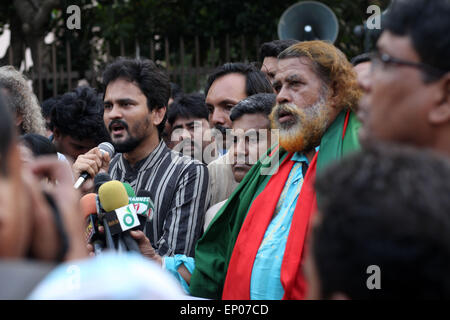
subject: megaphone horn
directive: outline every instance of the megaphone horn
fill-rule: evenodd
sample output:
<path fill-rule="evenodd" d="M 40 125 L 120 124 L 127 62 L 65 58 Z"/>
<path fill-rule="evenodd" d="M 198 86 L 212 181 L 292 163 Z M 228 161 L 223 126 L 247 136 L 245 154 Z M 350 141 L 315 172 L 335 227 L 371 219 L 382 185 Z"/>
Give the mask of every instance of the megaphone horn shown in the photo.
<path fill-rule="evenodd" d="M 278 26 L 278 36 L 280 40 L 289 39 L 294 39 L 302 41 L 315 40 L 327 40 L 334 43 L 338 35 L 339 27 L 337 18 L 333 11 L 327 6 L 322 3 L 315 1 L 306 1 L 302 2 L 299 2 L 289 7 L 281 16 Z"/>

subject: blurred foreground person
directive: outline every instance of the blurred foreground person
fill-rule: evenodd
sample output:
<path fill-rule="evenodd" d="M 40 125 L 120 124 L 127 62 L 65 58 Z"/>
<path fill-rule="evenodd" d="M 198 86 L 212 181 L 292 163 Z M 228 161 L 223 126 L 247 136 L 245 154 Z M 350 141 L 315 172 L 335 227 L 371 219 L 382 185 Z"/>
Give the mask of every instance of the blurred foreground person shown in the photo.
<path fill-rule="evenodd" d="M 0 222 L 0 271 L 1 283 L 0 294 L 1 298 L 14 299 L 23 299 L 35 284 L 58 263 L 65 260 L 73 260 L 88 256 L 83 241 L 83 228 L 78 209 L 78 195 L 73 189 L 70 167 L 67 163 L 58 161 L 56 157 L 38 159 L 29 164 L 26 168 L 22 166 L 15 132 L 11 115 L 10 115 L 1 98 L 0 105 Z M 43 177 L 59 182 L 57 187 L 48 183 L 43 191 L 38 181 Z"/>
<path fill-rule="evenodd" d="M 359 82 L 365 93 L 360 103 L 359 117 L 364 125 L 360 132 L 362 142 L 367 143 L 376 140 L 396 142 L 435 150 L 450 157 L 450 9 L 450 0 L 400 0 L 392 3 L 384 24 L 384 30 L 377 43 L 377 50 L 372 56 L 372 69 L 369 81 Z"/>
<path fill-rule="evenodd" d="M 316 188 L 321 200 L 309 243 L 309 255 L 305 269 L 309 282 L 308 299 L 450 299 L 450 279 L 447 274 L 450 266 L 450 162 L 440 155 L 402 147 L 373 146 L 332 166 L 316 179 Z"/>

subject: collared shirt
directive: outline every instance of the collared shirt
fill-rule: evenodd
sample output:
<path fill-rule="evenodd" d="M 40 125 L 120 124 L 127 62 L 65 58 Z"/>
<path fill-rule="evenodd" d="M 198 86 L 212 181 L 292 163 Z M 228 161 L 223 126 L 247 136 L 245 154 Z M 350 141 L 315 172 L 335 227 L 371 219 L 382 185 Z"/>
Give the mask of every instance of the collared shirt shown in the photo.
<path fill-rule="evenodd" d="M 155 207 L 155 212 L 146 227 L 146 234 L 159 255 L 163 256 L 177 254 L 182 254 L 193 257 L 196 243 L 202 233 L 205 211 L 208 182 L 208 171 L 205 165 L 198 161 L 171 150 L 161 141 L 157 147 L 145 158 L 140 161 L 132 168 L 122 154 L 117 154 L 111 161 L 109 173 L 112 178 L 130 184 L 136 193 L 140 190 L 148 190 Z"/>
<path fill-rule="evenodd" d="M 279 199 L 272 219 L 266 231 L 255 260 L 252 271 L 250 289 L 250 298 L 253 300 L 279 300 L 283 297 L 284 291 L 280 279 L 282 262 L 292 219 L 304 178 L 302 169 L 303 163 L 309 164 L 308 160 L 303 154 L 295 153 L 291 159 L 294 163 Z"/>

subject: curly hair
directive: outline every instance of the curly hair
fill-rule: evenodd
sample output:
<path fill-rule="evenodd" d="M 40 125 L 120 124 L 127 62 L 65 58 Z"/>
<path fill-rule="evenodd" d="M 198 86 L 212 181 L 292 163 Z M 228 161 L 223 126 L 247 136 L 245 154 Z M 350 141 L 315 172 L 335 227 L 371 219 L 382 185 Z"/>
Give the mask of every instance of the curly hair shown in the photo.
<path fill-rule="evenodd" d="M 337 103 L 336 107 L 341 108 L 347 107 L 353 110 L 357 110 L 358 102 L 362 94 L 361 90 L 358 85 L 356 75 L 351 64 L 340 50 L 333 45 L 327 42 L 319 40 L 301 42 L 286 49 L 278 56 L 278 59 L 296 58 L 305 57 L 309 58 L 313 63 L 313 68 L 315 72 L 326 85 L 337 93 Z"/>
<path fill-rule="evenodd" d="M 93 141 L 97 144 L 106 141 L 110 141 L 110 137 L 103 120 L 103 104 L 102 100 L 93 88 L 83 86 L 76 89 L 61 96 L 52 108 L 50 116 L 50 126 L 51 130 L 58 129 L 62 135 L 68 135 L 79 140 L 84 140 L 88 139 Z"/>
<path fill-rule="evenodd" d="M 318 223 L 314 228 L 312 246 L 314 259 L 319 276 L 322 298 L 329 298 L 333 293 L 342 292 L 352 299 L 448 299 L 450 295 L 450 279 L 447 275 L 450 265 L 450 166 L 448 159 L 429 151 L 397 146 L 379 145 L 371 145 L 359 153 L 355 154 L 328 168 L 316 178 L 316 191 L 320 197 Z M 365 282 L 368 278 L 367 267 L 376 264 L 381 271 L 381 290 L 369 290 Z"/>
<path fill-rule="evenodd" d="M 13 115 L 21 115 L 23 120 L 19 128 L 19 134 L 32 133 L 45 135 L 45 121 L 42 115 L 40 106 L 38 100 L 27 83 L 28 79 L 12 66 L 4 66 L 0 68 L 0 85 L 4 90 L 4 99 L 7 106 L 8 104 Z"/>

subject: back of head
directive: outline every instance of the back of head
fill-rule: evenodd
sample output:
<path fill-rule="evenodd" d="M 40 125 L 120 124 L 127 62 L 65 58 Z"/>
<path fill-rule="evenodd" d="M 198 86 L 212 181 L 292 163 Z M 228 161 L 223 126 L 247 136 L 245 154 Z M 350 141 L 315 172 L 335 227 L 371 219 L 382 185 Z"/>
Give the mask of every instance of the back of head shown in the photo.
<path fill-rule="evenodd" d="M 116 60 L 107 66 L 103 74 L 103 83 L 105 90 L 109 83 L 119 79 L 123 79 L 131 82 L 137 85 L 142 92 L 146 97 L 149 110 L 159 109 L 167 106 L 171 93 L 171 88 L 168 75 L 163 71 L 157 67 L 153 61 L 146 59 L 133 59 L 120 57 Z M 163 130 L 165 125 L 166 117 L 164 119 L 157 127 L 160 134 Z"/>
<path fill-rule="evenodd" d="M 429 82 L 437 79 L 450 70 L 450 4 L 450 0 L 397 0 L 392 2 L 384 23 L 384 30 L 399 36 L 408 36 L 411 40 L 414 49 L 420 57 L 421 62 L 437 69 L 436 71 L 426 73 L 425 81 Z"/>
<path fill-rule="evenodd" d="M 76 89 L 61 96 L 55 103 L 51 111 L 51 117 L 50 126 L 53 131 L 56 129 L 63 135 L 72 137 L 79 140 L 91 140 L 96 144 L 110 140 L 109 134 L 104 124 L 103 117 L 103 103 L 95 90 L 86 86 L 76 88 Z"/>
<path fill-rule="evenodd" d="M 28 133 L 20 137 L 20 139 L 26 146 L 30 148 L 33 153 L 34 156 L 47 155 L 57 155 L 56 149 L 49 139 L 41 135 Z"/>
<path fill-rule="evenodd" d="M 248 97 L 242 100 L 231 109 L 230 118 L 232 122 L 240 118 L 246 114 L 262 114 L 268 117 L 272 111 L 276 101 L 276 95 L 272 93 L 260 93 Z"/>
<path fill-rule="evenodd" d="M 233 63 L 227 63 L 215 69 L 212 74 L 208 77 L 207 82 L 205 89 L 205 95 L 207 95 L 210 88 L 213 82 L 217 79 L 228 74 L 234 73 L 243 74 L 246 78 L 246 92 L 248 96 L 258 93 L 273 93 L 273 89 L 270 83 L 262 72 L 253 65 L 239 62 Z"/>
<path fill-rule="evenodd" d="M 337 108 L 349 108 L 356 109 L 361 96 L 361 92 L 357 82 L 356 75 L 351 64 L 343 53 L 335 46 L 327 42 L 319 40 L 301 42 L 294 45 L 283 51 L 278 57 L 279 60 L 283 59 L 307 57 L 312 63 L 312 67 L 317 75 L 327 87 L 334 90 L 334 94 L 336 94 Z"/>
<path fill-rule="evenodd" d="M 19 134 L 28 133 L 45 134 L 45 124 L 38 101 L 36 97 L 27 83 L 27 79 L 18 71 L 11 66 L 0 67 L 0 86 L 5 100 L 13 115 L 20 115 L 22 118 L 22 122 L 19 129 Z"/>
<path fill-rule="evenodd" d="M 260 60 L 262 61 L 267 57 L 272 57 L 276 58 L 283 51 L 292 45 L 293 45 L 299 42 L 298 40 L 291 39 L 288 39 L 284 40 L 275 40 L 268 42 L 263 43 L 260 48 Z"/>
<path fill-rule="evenodd" d="M 183 118 L 187 119 L 192 118 L 205 119 L 207 122 L 209 114 L 205 102 L 205 96 L 200 93 L 193 93 L 191 94 L 183 94 L 178 97 L 171 105 L 167 113 L 167 118 L 170 125 L 174 125 L 173 124 L 177 118 Z"/>
<path fill-rule="evenodd" d="M 319 199 L 319 219 L 313 233 L 313 254 L 318 272 L 322 298 L 329 298 L 335 293 L 342 293 L 352 299 L 366 299 L 370 298 L 389 299 L 430 299 L 450 297 L 450 280 L 447 274 L 450 267 L 450 166 L 449 160 L 425 151 L 392 146 L 372 146 L 346 159 L 341 163 L 329 167 L 316 181 L 316 188 Z M 381 290 L 369 290 L 367 283 L 371 273 L 367 273 L 368 267 L 373 265 L 378 266 L 381 273 Z"/>

